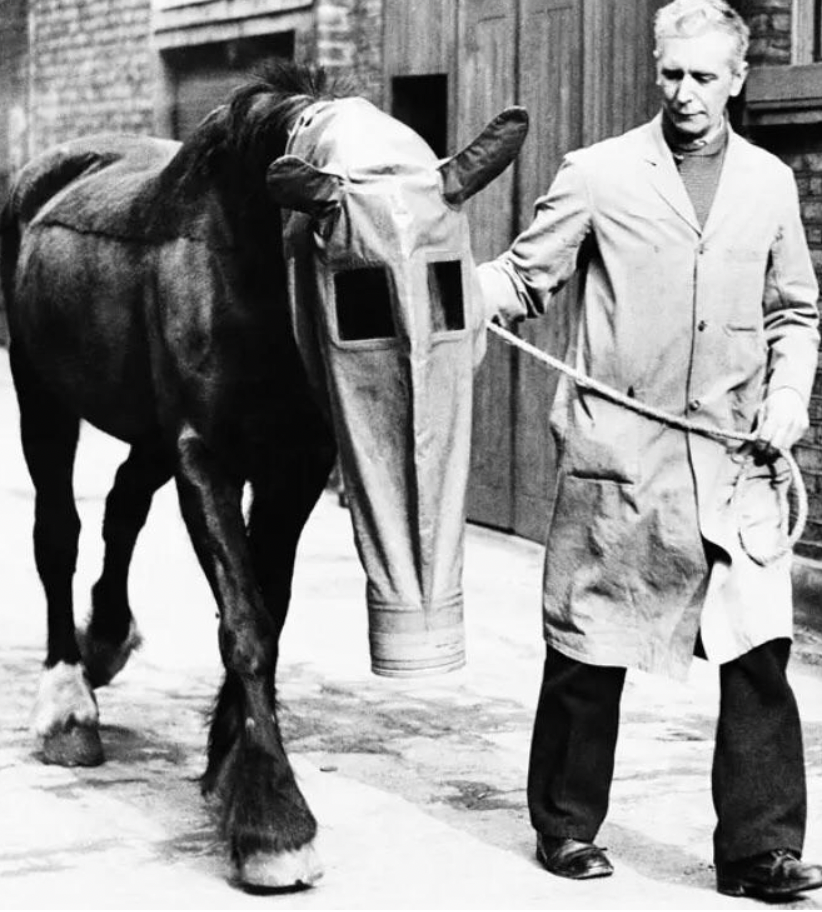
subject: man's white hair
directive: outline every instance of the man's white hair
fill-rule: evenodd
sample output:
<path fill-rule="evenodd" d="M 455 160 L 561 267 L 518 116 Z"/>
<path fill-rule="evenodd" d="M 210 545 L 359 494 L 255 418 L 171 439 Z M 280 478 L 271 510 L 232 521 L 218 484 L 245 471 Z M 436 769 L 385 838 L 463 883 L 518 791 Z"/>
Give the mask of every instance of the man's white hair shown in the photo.
<path fill-rule="evenodd" d="M 658 57 L 661 41 L 666 37 L 690 37 L 712 31 L 726 33 L 733 41 L 731 64 L 734 69 L 738 69 L 743 63 L 748 50 L 749 36 L 748 26 L 737 12 L 724 0 L 675 0 L 658 10 L 654 20 L 655 53 Z"/>

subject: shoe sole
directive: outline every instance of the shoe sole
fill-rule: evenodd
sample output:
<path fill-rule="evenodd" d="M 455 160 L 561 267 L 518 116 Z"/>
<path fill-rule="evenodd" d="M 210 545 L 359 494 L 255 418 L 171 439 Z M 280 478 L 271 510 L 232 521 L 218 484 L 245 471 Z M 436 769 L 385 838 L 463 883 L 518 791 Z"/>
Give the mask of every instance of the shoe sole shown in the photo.
<path fill-rule="evenodd" d="M 799 896 L 803 893 L 822 887 L 822 883 L 816 882 L 811 882 L 805 885 L 798 886 L 790 890 L 772 890 L 760 885 L 751 885 L 731 881 L 731 882 L 717 882 L 717 891 L 721 894 L 736 897 L 741 897 L 745 896 L 766 901 L 777 902 L 790 900 Z"/>

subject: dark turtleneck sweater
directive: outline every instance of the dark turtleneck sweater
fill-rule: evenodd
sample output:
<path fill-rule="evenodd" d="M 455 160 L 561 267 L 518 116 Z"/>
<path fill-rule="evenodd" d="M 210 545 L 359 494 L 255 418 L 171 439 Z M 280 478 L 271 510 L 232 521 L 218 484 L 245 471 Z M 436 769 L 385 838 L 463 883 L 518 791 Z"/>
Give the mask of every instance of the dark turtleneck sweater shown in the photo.
<path fill-rule="evenodd" d="M 667 143 L 672 152 L 678 170 L 694 207 L 700 226 L 704 227 L 714 199 L 719 180 L 728 138 L 728 130 L 726 124 L 717 137 L 709 141 L 699 141 L 683 144 L 663 120 L 663 132 Z"/>

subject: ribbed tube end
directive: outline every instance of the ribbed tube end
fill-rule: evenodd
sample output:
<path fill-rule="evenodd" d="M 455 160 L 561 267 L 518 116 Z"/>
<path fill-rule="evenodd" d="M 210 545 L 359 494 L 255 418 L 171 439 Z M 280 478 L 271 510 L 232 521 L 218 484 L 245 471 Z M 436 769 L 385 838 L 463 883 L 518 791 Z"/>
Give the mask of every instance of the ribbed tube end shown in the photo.
<path fill-rule="evenodd" d="M 434 603 L 425 610 L 415 606 L 379 604 L 369 600 L 368 607 L 370 652 L 373 673 L 388 677 L 413 677 L 451 672 L 465 665 L 465 640 L 463 618 L 463 601 L 461 592 L 449 598 Z"/>

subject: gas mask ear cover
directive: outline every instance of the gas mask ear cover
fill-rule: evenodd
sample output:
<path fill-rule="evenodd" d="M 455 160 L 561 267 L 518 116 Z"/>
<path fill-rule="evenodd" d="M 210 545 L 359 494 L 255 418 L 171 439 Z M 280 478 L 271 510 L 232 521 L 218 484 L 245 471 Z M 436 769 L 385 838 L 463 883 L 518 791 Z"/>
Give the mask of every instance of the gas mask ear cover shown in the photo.
<path fill-rule="evenodd" d="M 339 206 L 342 195 L 343 178 L 339 175 L 319 169 L 297 156 L 285 155 L 272 162 L 267 169 L 266 180 L 268 192 L 275 203 L 282 208 L 301 212 L 320 219 L 332 214 Z"/>
<path fill-rule="evenodd" d="M 456 206 L 462 204 L 496 178 L 518 155 L 529 129 L 529 119 L 526 109 L 513 105 L 499 113 L 470 144 L 461 151 L 441 164 L 439 169 L 443 179 L 443 195 L 448 203 Z"/>

